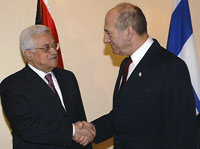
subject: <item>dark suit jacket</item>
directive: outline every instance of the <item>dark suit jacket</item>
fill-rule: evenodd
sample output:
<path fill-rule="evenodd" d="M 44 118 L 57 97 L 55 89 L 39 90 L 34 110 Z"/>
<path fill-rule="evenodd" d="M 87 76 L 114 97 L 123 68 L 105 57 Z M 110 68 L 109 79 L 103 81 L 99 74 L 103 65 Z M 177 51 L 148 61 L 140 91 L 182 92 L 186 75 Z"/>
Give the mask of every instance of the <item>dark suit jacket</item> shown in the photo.
<path fill-rule="evenodd" d="M 197 149 L 200 149 L 200 114 L 198 114 L 197 117 Z"/>
<path fill-rule="evenodd" d="M 161 47 L 156 39 L 150 48 L 132 73 L 130 77 L 121 91 L 119 91 L 119 86 L 123 68 L 126 59 L 122 62 L 114 91 L 113 104 L 113 108 L 110 113 L 101 117 L 93 122 L 96 128 L 97 134 L 95 141 L 97 143 L 114 136 L 114 147 L 117 149 L 194 149 L 196 144 L 196 132 L 195 109 L 195 104 L 192 87 L 188 70 L 186 64 L 180 59 Z"/>
<path fill-rule="evenodd" d="M 82 120 L 86 120 L 86 118 L 82 102 L 78 85 L 77 81 L 73 73 L 69 71 L 57 68 L 52 71 L 56 77 L 61 90 L 64 102 L 66 108 L 66 112 L 60 102 L 59 97 L 55 95 L 44 81 L 33 71 L 26 64 L 26 67 L 18 72 L 10 76 L 3 80 L 0 87 L 1 91 L 2 106 L 5 113 L 10 123 L 12 129 L 13 141 L 13 148 L 16 149 L 84 149 L 79 144 L 75 143 L 72 139 L 72 123 Z M 91 144 L 87 147 L 90 148 Z"/>

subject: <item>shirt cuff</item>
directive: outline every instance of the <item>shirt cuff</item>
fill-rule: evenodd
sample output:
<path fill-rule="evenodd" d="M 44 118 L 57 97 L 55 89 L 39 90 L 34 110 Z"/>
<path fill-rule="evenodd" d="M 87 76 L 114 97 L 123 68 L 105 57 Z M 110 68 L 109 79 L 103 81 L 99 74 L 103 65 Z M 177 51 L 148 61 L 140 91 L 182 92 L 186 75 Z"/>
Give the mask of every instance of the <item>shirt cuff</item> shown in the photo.
<path fill-rule="evenodd" d="M 73 128 L 73 132 L 72 136 L 74 137 L 75 133 L 75 127 L 73 123 L 72 124 Z"/>

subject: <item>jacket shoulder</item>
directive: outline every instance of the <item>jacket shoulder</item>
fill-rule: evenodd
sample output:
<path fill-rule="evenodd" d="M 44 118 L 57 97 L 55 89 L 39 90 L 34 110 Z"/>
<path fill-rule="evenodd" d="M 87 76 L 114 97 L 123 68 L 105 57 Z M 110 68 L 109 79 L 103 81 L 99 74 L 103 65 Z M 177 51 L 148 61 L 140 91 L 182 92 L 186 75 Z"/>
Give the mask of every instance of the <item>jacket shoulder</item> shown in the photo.
<path fill-rule="evenodd" d="M 173 65 L 171 66 L 177 65 L 175 66 L 179 65 L 183 65 L 186 66 L 186 63 L 180 58 L 169 51 L 161 46 L 160 45 L 156 40 L 155 44 L 155 48 L 156 47 L 159 49 L 157 53 L 157 57 L 160 61 L 165 62 L 169 65 Z"/>
<path fill-rule="evenodd" d="M 53 71 L 54 73 L 58 73 L 62 75 L 75 76 L 73 72 L 69 70 L 59 68 L 55 68 Z"/>
<path fill-rule="evenodd" d="M 22 77 L 24 76 L 23 73 L 24 69 L 22 69 L 18 71 L 12 74 L 11 74 L 2 80 L 1 84 L 5 84 L 3 83 L 12 81 L 14 84 L 15 81 L 19 81 L 24 78 Z"/>
<path fill-rule="evenodd" d="M 13 87 L 17 84 L 21 84 L 23 82 L 24 78 L 24 72 L 23 74 L 24 68 L 10 75 L 3 79 L 1 83 L 0 84 L 0 94 L 2 94 L 6 89 L 7 88 Z"/>

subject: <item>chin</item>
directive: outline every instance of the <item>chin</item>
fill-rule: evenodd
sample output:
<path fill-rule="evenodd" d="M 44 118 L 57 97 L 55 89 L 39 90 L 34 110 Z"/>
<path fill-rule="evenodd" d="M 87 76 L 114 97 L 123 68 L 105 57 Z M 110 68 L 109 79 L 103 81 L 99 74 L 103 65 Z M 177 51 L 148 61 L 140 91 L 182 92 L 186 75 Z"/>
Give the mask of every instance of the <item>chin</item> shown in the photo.
<path fill-rule="evenodd" d="M 52 66 L 55 68 L 56 68 L 58 64 L 57 62 L 55 65 Z"/>
<path fill-rule="evenodd" d="M 114 50 L 112 50 L 113 54 L 120 54 L 120 51 L 116 50 L 112 49 Z"/>
<path fill-rule="evenodd" d="M 56 68 L 58 63 L 57 62 L 49 64 L 50 67 L 52 68 Z"/>
<path fill-rule="evenodd" d="M 50 63 L 53 65 L 56 65 L 57 67 L 58 61 L 57 59 L 51 59 Z"/>

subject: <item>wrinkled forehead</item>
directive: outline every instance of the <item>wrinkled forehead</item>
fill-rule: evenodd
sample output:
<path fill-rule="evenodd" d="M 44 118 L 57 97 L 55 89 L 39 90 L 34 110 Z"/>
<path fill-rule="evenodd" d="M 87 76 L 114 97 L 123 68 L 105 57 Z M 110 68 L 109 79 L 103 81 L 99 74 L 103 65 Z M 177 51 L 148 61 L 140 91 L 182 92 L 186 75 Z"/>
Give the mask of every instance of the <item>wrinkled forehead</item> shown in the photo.
<path fill-rule="evenodd" d="M 49 32 L 42 32 L 44 33 L 37 34 L 33 34 L 31 38 L 34 44 L 34 45 L 38 45 L 39 43 L 39 45 L 46 44 L 50 44 L 54 42 L 54 40 L 52 36 Z"/>
<path fill-rule="evenodd" d="M 107 26 L 114 25 L 116 22 L 119 15 L 119 13 L 115 10 L 117 9 L 112 9 L 106 14 L 105 21 L 105 26 Z"/>

